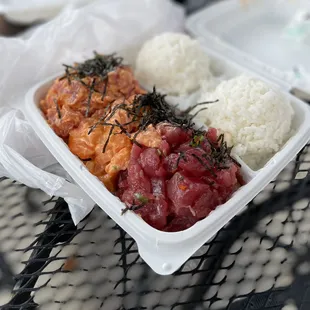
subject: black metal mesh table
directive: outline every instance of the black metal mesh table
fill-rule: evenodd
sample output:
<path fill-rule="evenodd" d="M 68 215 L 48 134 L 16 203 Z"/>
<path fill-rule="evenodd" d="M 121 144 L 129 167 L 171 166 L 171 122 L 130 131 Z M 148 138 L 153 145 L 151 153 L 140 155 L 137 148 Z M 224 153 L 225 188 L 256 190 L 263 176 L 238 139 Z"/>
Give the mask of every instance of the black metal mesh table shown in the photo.
<path fill-rule="evenodd" d="M 225 309 L 229 310 L 264 309 L 279 310 L 310 309 L 310 249 L 309 245 L 310 221 L 310 177 L 308 173 L 310 166 L 310 143 L 270 185 L 251 202 L 244 212 L 240 214 L 225 227 L 172 276 L 157 276 L 139 257 L 135 242 L 97 207 L 93 211 L 76 229 L 73 224 L 66 204 L 60 199 L 48 203 L 33 214 L 28 205 L 32 195 L 25 187 L 7 180 L 1 181 L 0 236 L 2 287 L 9 289 L 14 286 L 13 294 L 2 309 L 33 309 L 37 306 L 41 309 L 133 309 L 179 310 L 190 309 Z M 11 279 L 10 274 L 15 274 L 15 281 Z"/>

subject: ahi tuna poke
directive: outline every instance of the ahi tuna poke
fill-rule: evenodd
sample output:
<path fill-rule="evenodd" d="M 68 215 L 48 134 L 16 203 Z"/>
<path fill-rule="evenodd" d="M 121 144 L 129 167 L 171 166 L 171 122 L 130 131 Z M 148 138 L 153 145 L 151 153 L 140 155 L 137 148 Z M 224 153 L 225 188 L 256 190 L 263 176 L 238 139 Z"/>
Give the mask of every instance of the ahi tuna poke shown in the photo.
<path fill-rule="evenodd" d="M 228 147 L 223 135 L 216 128 L 198 129 L 192 121 L 191 111 L 199 106 L 206 106 L 209 102 L 200 103 L 184 113 L 167 103 L 164 95 L 157 92 L 155 88 L 150 92 L 145 91 L 136 80 L 130 67 L 123 64 L 121 58 L 114 55 L 104 55 L 95 54 L 94 58 L 71 66 L 66 66 L 65 74 L 56 79 L 41 102 L 40 107 L 48 123 L 57 135 L 65 141 L 72 153 L 78 157 L 92 174 L 99 178 L 111 193 L 117 196 L 125 204 L 122 213 L 134 212 L 152 227 L 163 231 L 174 232 L 187 229 L 206 216 L 218 206 L 226 202 L 237 189 L 243 185 L 239 164 L 231 156 L 231 147 Z"/>

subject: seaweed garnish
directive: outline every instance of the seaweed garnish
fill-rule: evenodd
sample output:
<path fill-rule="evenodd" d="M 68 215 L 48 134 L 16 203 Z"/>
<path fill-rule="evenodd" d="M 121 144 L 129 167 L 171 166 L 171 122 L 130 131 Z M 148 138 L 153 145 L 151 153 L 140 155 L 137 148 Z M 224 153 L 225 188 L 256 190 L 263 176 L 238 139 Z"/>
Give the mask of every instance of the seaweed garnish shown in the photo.
<path fill-rule="evenodd" d="M 115 122 L 121 130 L 119 133 L 121 134 L 124 133 L 127 137 L 131 138 L 131 134 L 129 133 L 128 132 L 124 126 L 125 125 L 126 125 L 130 124 L 131 122 L 124 124 L 124 125 L 120 124 L 121 123 L 117 120 L 115 120 Z M 142 148 L 142 145 L 134 139 L 133 140 L 132 142 L 138 146 L 138 147 Z"/>
<path fill-rule="evenodd" d="M 234 162 L 237 166 L 241 167 L 241 164 L 236 161 L 231 155 L 231 152 L 233 147 L 228 147 L 227 145 L 227 141 L 226 143 L 224 134 L 220 134 L 217 140 L 217 141 L 219 144 L 219 151 L 217 154 L 213 154 L 213 156 L 219 160 L 219 161 L 224 162 L 224 161 L 229 159 Z"/>
<path fill-rule="evenodd" d="M 188 114 L 193 111 L 196 107 L 208 104 L 210 104 L 218 102 L 220 100 L 216 99 L 218 100 L 210 101 L 206 101 L 195 104 L 184 111 L 183 112 L 184 114 Z"/>
<path fill-rule="evenodd" d="M 132 104 L 129 105 L 125 103 L 125 97 L 123 102 L 116 105 L 102 117 L 89 129 L 89 134 L 99 125 L 112 126 L 109 137 L 112 134 L 113 128 L 118 127 L 121 131 L 117 133 L 125 133 L 137 146 L 142 147 L 137 140 L 139 134 L 146 129 L 150 125 L 155 126 L 160 123 L 167 123 L 167 125 L 177 127 L 192 133 L 192 139 L 189 146 L 195 147 L 199 147 L 202 142 L 207 139 L 210 145 L 211 150 L 210 154 L 205 152 L 202 156 L 210 162 L 210 166 L 213 166 L 217 169 L 227 169 L 227 162 L 230 160 L 239 165 L 230 155 L 231 149 L 228 147 L 223 134 L 219 136 L 217 141 L 213 142 L 208 139 L 207 132 L 200 128 L 194 130 L 195 124 L 192 120 L 192 117 L 180 112 L 174 107 L 168 104 L 165 99 L 165 96 L 157 92 L 155 86 L 152 92 L 141 95 L 136 95 L 133 100 Z M 109 122 L 118 110 L 123 110 L 131 120 L 125 124 L 122 124 L 115 120 L 113 123 Z M 126 126 L 135 122 L 137 123 L 137 129 L 134 134 L 126 128 Z M 195 107 L 217 102 L 217 99 L 216 101 L 199 103 Z M 180 154 L 176 164 L 178 165 L 181 159 L 184 159 L 184 154 Z M 200 161 L 205 165 L 203 159 L 199 157 Z"/>
<path fill-rule="evenodd" d="M 74 66 L 66 65 L 67 64 L 62 65 L 66 68 L 66 75 L 60 79 L 66 78 L 70 79 L 68 78 L 82 79 L 86 77 L 98 77 L 105 80 L 109 73 L 122 65 L 124 58 L 116 56 L 116 53 L 108 55 L 103 55 L 99 54 L 94 50 L 94 57 L 85 61 L 82 63 L 78 63 Z"/>
<path fill-rule="evenodd" d="M 130 105 L 125 103 L 125 97 L 123 102 L 114 106 L 113 108 L 108 110 L 90 129 L 88 133 L 89 134 L 99 125 L 105 125 L 117 127 L 121 129 L 121 133 L 124 133 L 131 138 L 132 142 L 141 147 L 137 140 L 139 134 L 146 129 L 150 125 L 156 126 L 157 124 L 166 122 L 171 126 L 179 127 L 185 130 L 192 130 L 194 124 L 191 118 L 184 114 L 177 111 L 176 107 L 173 107 L 166 102 L 165 96 L 157 92 L 155 86 L 152 92 L 140 95 L 136 95 Z M 111 124 L 110 120 L 118 110 L 123 110 L 131 120 L 125 124 L 115 123 Z M 126 126 L 136 122 L 137 124 L 137 131 L 133 134 L 126 129 Z M 199 103 L 199 105 L 208 104 L 209 102 Z"/>
<path fill-rule="evenodd" d="M 216 175 L 214 171 L 213 172 L 212 167 L 208 166 L 199 156 L 193 153 L 191 155 L 207 170 L 215 177 L 216 177 Z"/>
<path fill-rule="evenodd" d="M 136 211 L 140 209 L 146 205 L 149 201 L 149 199 L 141 194 L 139 193 L 135 193 L 134 195 L 135 199 L 139 201 L 141 203 L 137 204 L 133 204 L 129 206 L 127 204 L 126 206 L 123 210 L 122 208 L 122 215 L 126 213 L 128 211 Z"/>
<path fill-rule="evenodd" d="M 197 111 L 192 115 L 191 114 L 190 118 L 192 121 L 201 111 L 206 110 L 209 108 L 207 107 L 203 108 L 202 108 Z"/>
<path fill-rule="evenodd" d="M 176 164 L 176 168 L 174 169 L 177 169 L 182 158 L 186 163 L 187 161 L 186 157 L 184 153 L 185 152 L 180 151 L 182 152 L 179 152 L 179 154 Z"/>
<path fill-rule="evenodd" d="M 115 122 L 121 130 L 120 133 L 120 134 L 124 133 L 127 137 L 131 138 L 131 135 L 129 134 L 124 126 L 125 125 L 123 125 L 117 120 L 115 120 Z"/>
<path fill-rule="evenodd" d="M 192 130 L 194 124 L 191 119 L 186 115 L 182 113 L 178 113 L 175 107 L 173 107 L 166 102 L 165 97 L 166 96 L 156 92 L 156 88 L 154 87 L 152 92 L 146 94 L 140 95 L 135 96 L 131 106 L 119 106 L 117 107 L 126 111 L 128 115 L 132 117 L 132 122 L 138 121 L 138 127 L 136 132 L 132 138 L 133 142 L 137 139 L 139 133 L 146 129 L 150 125 L 156 126 L 157 124 L 166 122 L 171 126 L 179 127 L 185 130 Z"/>
<path fill-rule="evenodd" d="M 101 99 L 103 101 L 106 94 L 108 82 L 108 75 L 105 79 L 105 82 L 103 91 Z"/>
<path fill-rule="evenodd" d="M 105 143 L 103 147 L 102 153 L 104 153 L 106 150 L 106 148 L 108 144 L 111 137 L 112 133 L 114 129 L 114 125 L 111 125 L 111 127 L 106 141 L 105 142 Z"/>
<path fill-rule="evenodd" d="M 194 114 L 190 115 L 190 119 L 193 120 L 201 111 L 209 109 L 206 105 L 215 103 L 219 101 L 220 100 L 215 100 L 213 101 L 206 101 L 198 103 L 194 105 L 183 111 L 182 110 L 182 114 L 187 115 L 189 115 L 195 109 L 199 106 L 206 106 L 206 107 L 201 108 L 197 110 Z"/>
<path fill-rule="evenodd" d="M 229 169 L 229 168 L 226 164 L 228 163 L 227 162 L 231 161 L 239 167 L 241 167 L 240 163 L 237 162 L 231 155 L 232 147 L 228 147 L 224 134 L 220 134 L 217 139 L 216 143 L 213 142 L 209 140 L 210 145 L 211 149 L 211 153 L 209 154 L 206 153 L 202 155 L 203 157 L 207 159 L 219 170 Z"/>
<path fill-rule="evenodd" d="M 190 129 L 192 126 L 192 122 L 186 117 L 177 115 L 175 110 L 165 101 L 165 95 L 156 92 L 155 86 L 152 92 L 145 94 L 135 96 L 131 105 L 125 104 L 125 97 L 123 102 L 114 106 L 111 110 L 106 112 L 89 130 L 89 134 L 99 125 L 106 125 L 111 126 L 112 124 L 108 122 L 115 114 L 119 110 L 124 110 L 131 119 L 127 124 L 113 123 L 113 126 L 120 128 L 122 132 L 131 137 L 132 142 L 138 145 L 140 144 L 136 140 L 139 134 L 150 125 L 156 126 L 158 123 L 167 122 L 173 126 L 181 127 L 185 129 Z M 124 127 L 137 121 L 137 130 L 132 137 L 129 131 Z"/>
<path fill-rule="evenodd" d="M 109 55 L 101 55 L 94 51 L 94 53 L 95 57 L 91 59 L 86 60 L 84 63 L 81 63 L 77 64 L 76 69 L 78 76 L 81 78 L 88 76 L 98 76 L 103 80 L 105 80 L 108 75 L 109 72 L 113 71 L 118 67 L 122 65 L 123 59 L 124 58 L 116 56 L 116 52 Z"/>
<path fill-rule="evenodd" d="M 121 215 L 123 215 L 128 211 L 136 211 L 144 207 L 144 204 L 138 204 L 140 205 L 135 205 L 127 206 L 123 209 L 121 211 Z"/>
<path fill-rule="evenodd" d="M 58 116 L 59 119 L 61 119 L 62 115 L 61 117 L 61 113 L 59 105 L 57 99 L 54 98 L 53 101 L 55 104 Z"/>
<path fill-rule="evenodd" d="M 90 87 L 89 92 L 87 103 L 86 114 L 85 112 L 85 117 L 88 117 L 90 108 L 91 99 L 94 89 L 94 87 L 96 83 L 96 78 L 94 78 Z"/>
<path fill-rule="evenodd" d="M 87 104 L 86 117 L 88 117 L 89 112 L 90 108 L 91 98 L 93 92 L 101 93 L 95 89 L 96 81 L 105 83 L 101 99 L 103 100 L 106 94 L 108 81 L 108 74 L 113 71 L 117 68 L 121 66 L 123 62 L 123 58 L 118 56 L 114 53 L 109 55 L 102 55 L 94 51 L 94 57 L 85 61 L 82 63 L 77 63 L 73 66 L 62 64 L 65 68 L 65 75 L 60 78 L 61 80 L 66 78 L 70 86 L 72 80 L 77 80 L 83 84 L 90 92 L 88 97 Z M 91 84 L 89 85 L 82 80 L 87 77 L 93 78 Z"/>
<path fill-rule="evenodd" d="M 95 128 L 106 118 L 106 114 L 101 117 L 99 119 L 96 123 L 89 128 L 88 135 L 90 135 Z"/>
<path fill-rule="evenodd" d="M 67 65 L 63 65 L 65 66 L 65 75 L 66 73 L 65 77 L 67 78 L 69 85 L 71 85 L 71 80 L 70 76 L 69 67 Z"/>
<path fill-rule="evenodd" d="M 86 162 L 91 161 L 93 159 L 91 158 L 86 158 L 88 159 L 84 159 L 81 161 Z"/>
<path fill-rule="evenodd" d="M 109 110 L 110 108 L 109 104 L 106 108 L 105 114 L 102 116 L 100 118 L 93 126 L 91 126 L 88 132 L 88 135 L 91 134 L 94 129 L 99 125 L 113 125 L 115 124 L 107 123 L 106 121 L 112 118 L 118 109 L 125 106 L 124 101 L 125 103 L 125 98 L 123 102 L 124 103 L 114 106 L 113 108 L 110 112 Z"/>

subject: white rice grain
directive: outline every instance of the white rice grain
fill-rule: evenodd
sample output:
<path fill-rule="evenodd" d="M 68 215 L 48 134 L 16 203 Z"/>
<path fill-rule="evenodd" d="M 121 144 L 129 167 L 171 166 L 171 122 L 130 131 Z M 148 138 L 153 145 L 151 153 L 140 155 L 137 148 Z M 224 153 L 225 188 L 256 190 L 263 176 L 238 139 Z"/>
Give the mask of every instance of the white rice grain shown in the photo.
<path fill-rule="evenodd" d="M 217 103 L 209 105 L 207 109 L 198 114 L 197 120 L 202 121 L 209 126 L 221 129 L 223 131 L 231 134 L 232 142 L 234 146 L 233 152 L 238 155 L 253 169 L 258 169 L 268 161 L 274 154 L 280 150 L 291 134 L 292 121 L 294 112 L 287 98 L 278 91 L 260 80 L 244 75 L 229 80 L 221 82 L 217 87 L 214 92 L 203 92 L 199 101 L 209 101 L 219 99 Z"/>
<path fill-rule="evenodd" d="M 139 53 L 136 62 L 136 70 L 135 74 L 140 83 L 146 88 L 151 89 L 155 86 L 160 91 L 170 95 L 183 95 L 191 93 L 198 89 L 202 80 L 207 80 L 212 77 L 210 70 L 210 63 L 209 58 L 202 49 L 199 43 L 188 36 L 180 33 L 164 33 L 151 39 L 144 44 Z"/>

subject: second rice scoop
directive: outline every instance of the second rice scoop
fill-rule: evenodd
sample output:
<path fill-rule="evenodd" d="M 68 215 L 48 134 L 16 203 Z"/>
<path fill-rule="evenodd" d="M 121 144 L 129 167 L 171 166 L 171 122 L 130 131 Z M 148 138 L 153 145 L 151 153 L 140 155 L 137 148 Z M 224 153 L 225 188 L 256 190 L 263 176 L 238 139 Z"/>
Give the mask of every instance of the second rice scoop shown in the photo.
<path fill-rule="evenodd" d="M 209 101 L 218 99 L 219 101 L 213 104 L 208 105 L 208 109 L 200 112 L 196 119 L 205 123 L 210 126 L 220 129 L 229 135 L 234 146 L 233 152 L 241 157 L 252 169 L 256 170 L 262 167 L 286 142 L 292 133 L 292 123 L 294 112 L 288 99 L 278 91 L 262 81 L 245 75 L 242 75 L 230 80 L 221 82 L 217 87 L 214 92 L 202 92 L 200 101 Z"/>
<path fill-rule="evenodd" d="M 169 95 L 185 95 L 196 91 L 199 87 L 201 81 L 209 79 L 212 75 L 210 72 L 210 60 L 197 41 L 184 34 L 178 33 L 163 33 L 151 39 L 144 44 L 139 53 L 136 62 L 136 78 L 147 88 L 152 89 L 154 85 L 159 90 Z"/>

